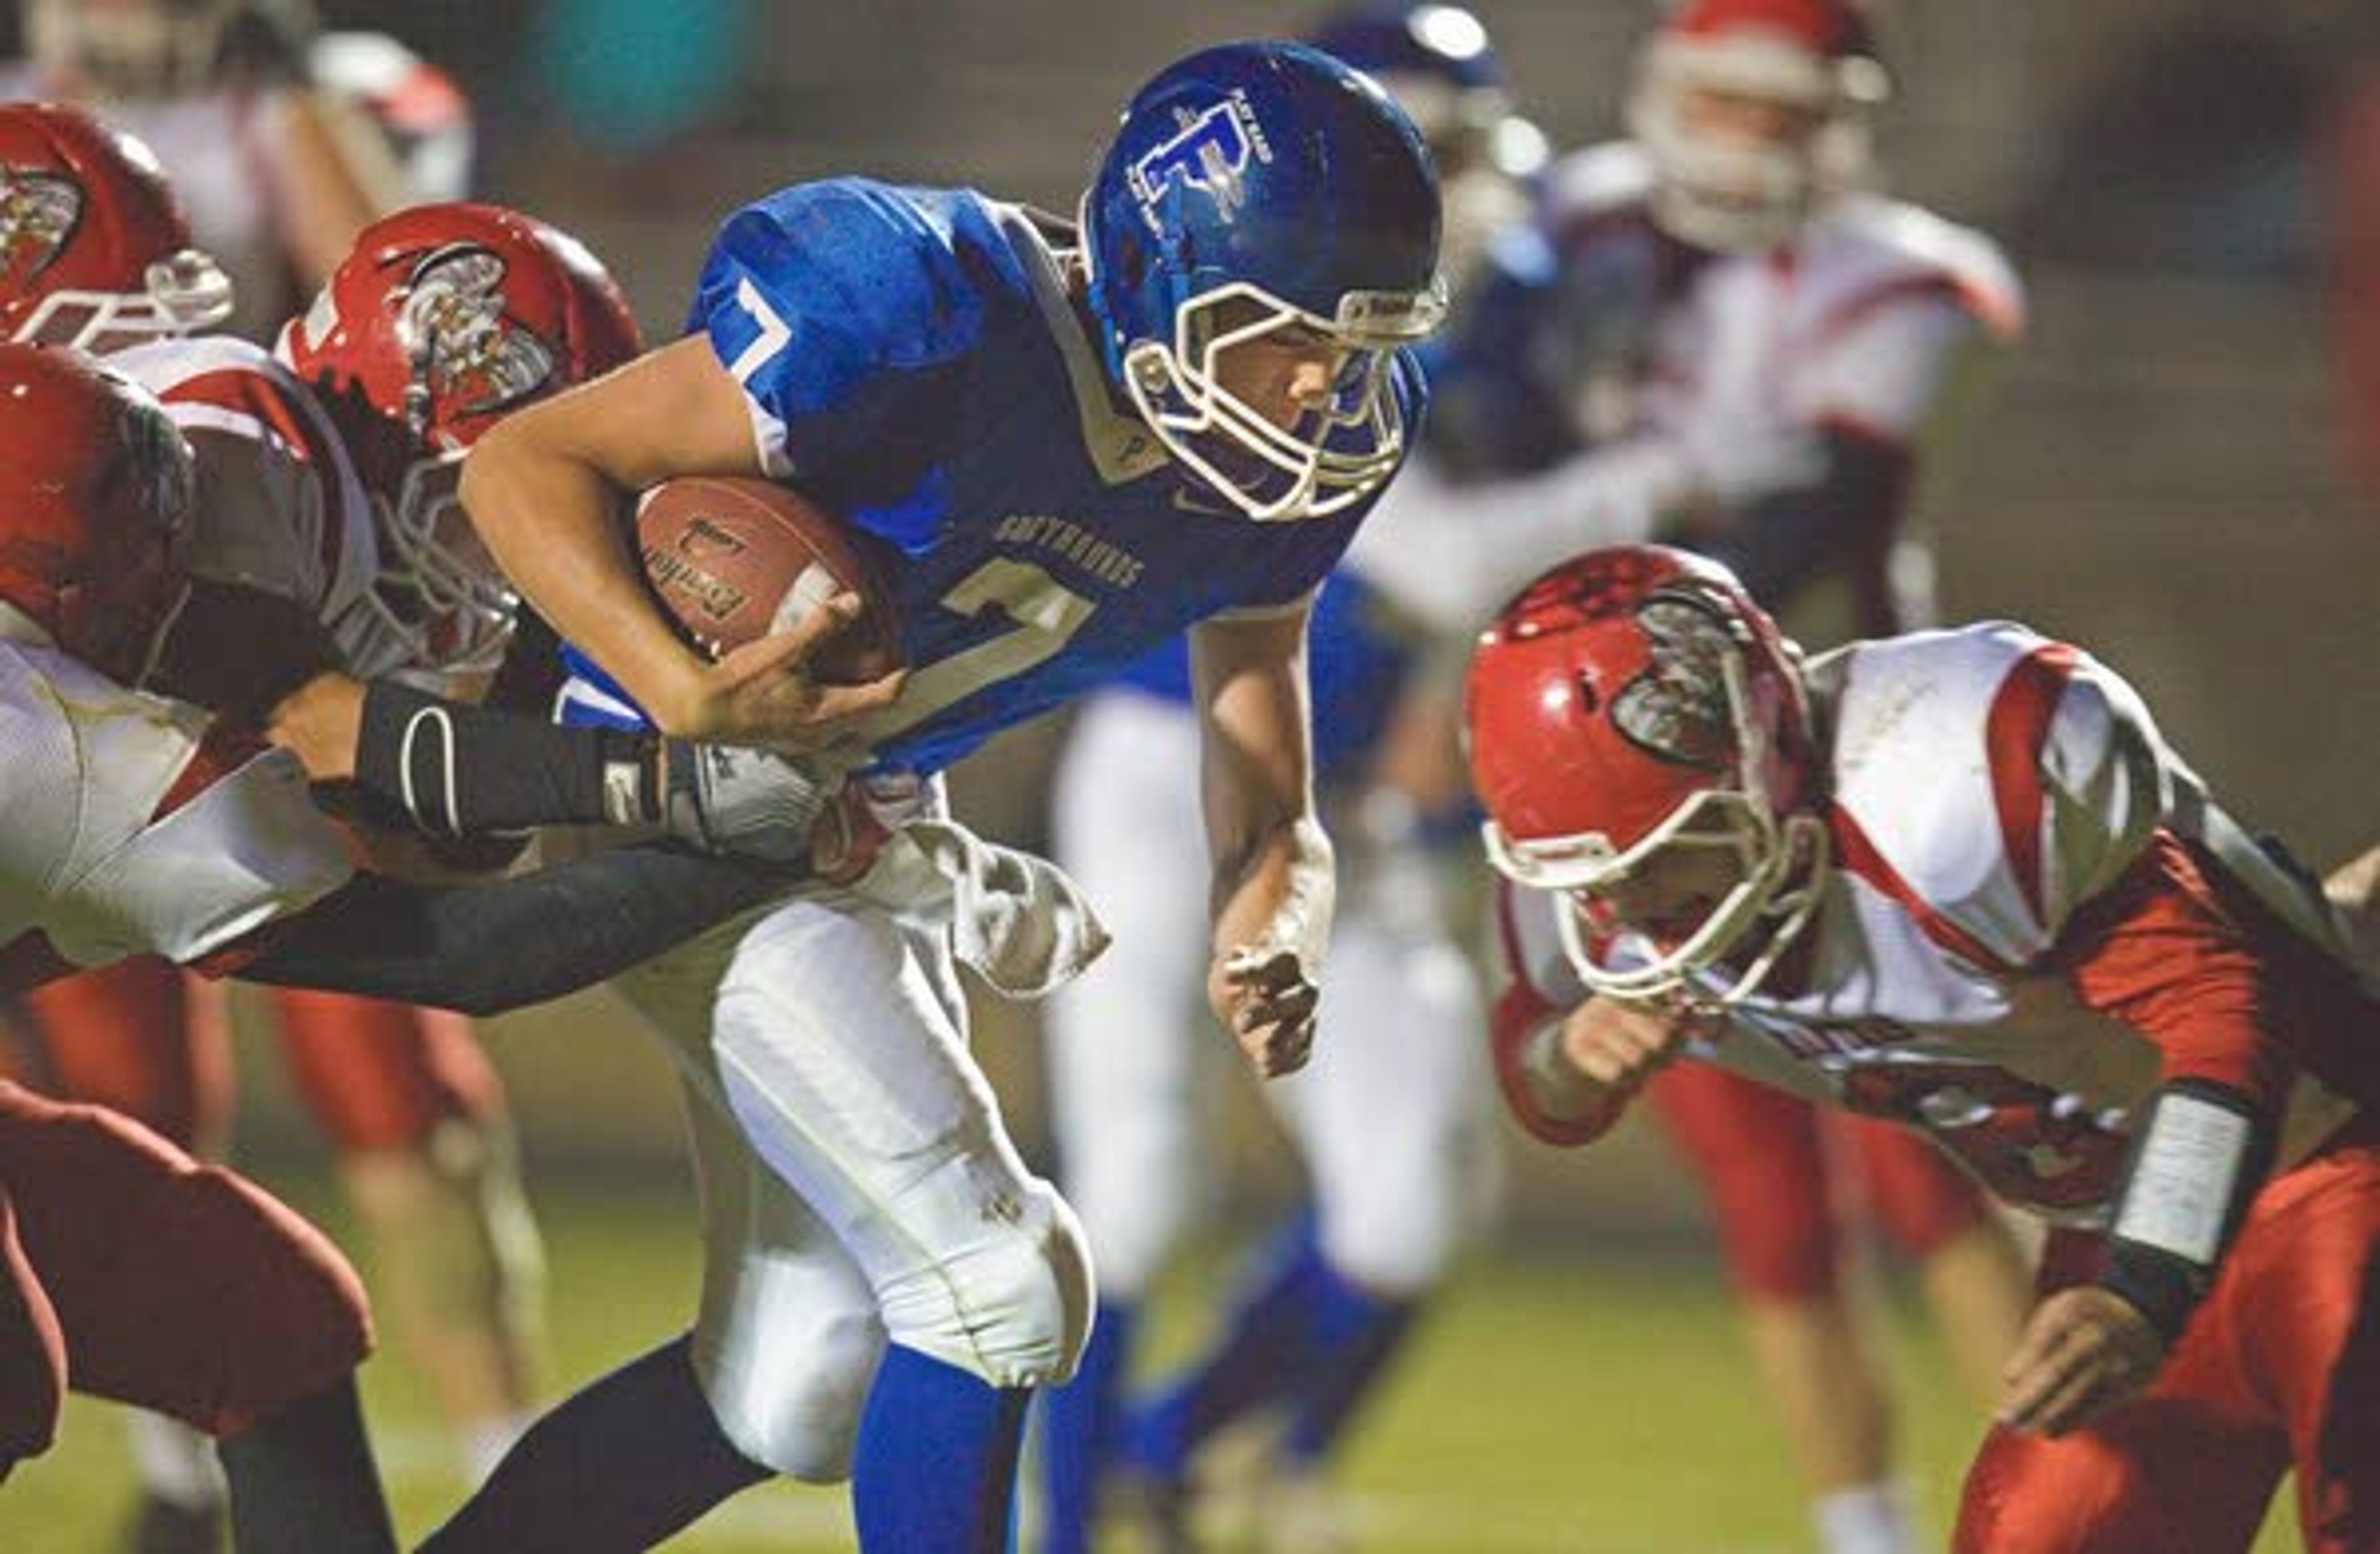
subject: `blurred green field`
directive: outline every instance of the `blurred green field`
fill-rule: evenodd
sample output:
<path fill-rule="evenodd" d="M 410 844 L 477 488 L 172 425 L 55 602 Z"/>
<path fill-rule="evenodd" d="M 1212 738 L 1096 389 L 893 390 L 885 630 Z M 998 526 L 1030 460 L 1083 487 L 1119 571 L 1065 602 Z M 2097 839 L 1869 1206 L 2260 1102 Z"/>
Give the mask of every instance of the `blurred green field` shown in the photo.
<path fill-rule="evenodd" d="M 1409 1360 L 1354 1441 L 1345 1481 L 1366 1554 L 1783 1554 L 1810 1548 L 1799 1498 L 1758 1402 L 1712 1267 L 1689 1252 L 1576 1248 L 1573 1256 L 1479 1257 L 1417 1336 Z M 677 1197 L 650 1188 L 609 1193 L 551 1179 L 535 1182 L 552 1261 L 552 1386 L 563 1390 L 676 1330 L 690 1309 L 696 1263 L 692 1214 Z M 122 1438 L 107 1409 L 77 1400 L 54 1452 L 20 1469 L 0 1494 L 0 1549 L 14 1554 L 112 1554 L 111 1531 L 126 1502 Z M 1923 1519 L 1933 1536 L 1944 1534 L 1976 1425 L 1940 1358 L 1895 1296 L 1893 1348 L 1904 1379 L 1904 1436 Z M 414 1539 L 431 1528 L 461 1496 L 422 1390 L 385 1354 L 366 1368 L 366 1395 L 403 1533 Z M 852 1548 L 842 1494 L 773 1486 L 744 1496 L 668 1547 L 684 1554 L 803 1554 Z M 1213 1257 L 1185 1273 L 1159 1314 L 1155 1358 L 1196 1340 L 1202 1310 L 1192 1295 Z M 335 1230 L 337 1208 L 303 1184 L 275 1184 Z M 2278 1525 L 2259 1543 L 2259 1554 L 2279 1554 L 2295 1541 Z"/>

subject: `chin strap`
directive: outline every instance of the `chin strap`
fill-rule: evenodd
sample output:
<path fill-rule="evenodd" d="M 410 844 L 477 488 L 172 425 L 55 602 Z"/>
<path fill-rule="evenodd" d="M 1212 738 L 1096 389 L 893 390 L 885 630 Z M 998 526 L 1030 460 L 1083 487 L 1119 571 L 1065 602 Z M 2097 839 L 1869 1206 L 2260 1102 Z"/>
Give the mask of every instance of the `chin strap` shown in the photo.
<path fill-rule="evenodd" d="M 2101 1284 L 2140 1309 L 2170 1347 L 2212 1283 L 2219 1264 L 2271 1166 L 2277 1125 L 2242 1093 L 2213 1082 L 2184 1078 L 2155 1091 L 2116 1202 Z"/>

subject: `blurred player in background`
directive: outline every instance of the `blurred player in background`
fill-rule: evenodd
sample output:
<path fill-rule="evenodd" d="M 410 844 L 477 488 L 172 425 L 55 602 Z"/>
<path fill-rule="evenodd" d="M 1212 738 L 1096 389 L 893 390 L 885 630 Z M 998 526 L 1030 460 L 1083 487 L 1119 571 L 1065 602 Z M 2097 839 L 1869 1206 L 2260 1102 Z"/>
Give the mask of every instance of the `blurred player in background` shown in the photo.
<path fill-rule="evenodd" d="M 2365 67 L 2330 126 L 2326 221 L 2341 397 L 2340 436 L 2345 465 L 2369 517 L 2380 520 L 2380 67 Z M 2380 846 L 2333 870 L 2326 882 L 2332 899 L 2347 916 L 2360 951 L 2366 957 L 2380 958 Z"/>
<path fill-rule="evenodd" d="M 1304 641 L 1311 598 L 1402 457 L 1421 388 L 1404 347 L 1437 323 L 1438 191 L 1417 135 L 1378 89 L 1328 57 L 1289 43 L 1236 43 L 1169 66 L 1134 96 L 1086 194 L 1081 231 L 969 191 L 899 188 L 856 177 L 792 187 L 728 218 L 702 275 L 689 338 L 500 428 L 466 466 L 470 514 L 525 596 L 575 645 L 570 715 L 651 722 L 674 734 L 859 747 L 846 809 L 887 832 L 871 869 L 840 888 L 821 879 L 756 925 L 624 985 L 669 1038 L 686 1077 L 705 1202 L 706 1284 L 695 1330 L 580 1393 L 540 1424 L 431 1547 L 442 1552 L 644 1547 L 771 1471 L 818 1483 L 850 1478 L 861 1542 L 873 1551 L 1004 1548 L 1016 1451 L 1031 1389 L 1071 1375 L 1091 1320 L 1091 1266 L 1071 1209 L 1020 1160 L 966 1042 L 959 960 L 1010 993 L 1037 993 L 1075 971 L 1101 939 L 1062 874 L 942 822 L 939 772 L 998 731 L 1082 693 L 1167 638 L 1190 631 L 1210 847 L 1208 1000 L 1254 1067 L 1269 1078 L 1305 1062 L 1333 890 L 1330 851 L 1311 806 Z M 686 472 L 783 480 L 878 542 L 908 676 L 841 690 L 752 673 L 758 642 L 707 663 L 658 611 L 616 525 L 615 495 Z"/>
<path fill-rule="evenodd" d="M 1562 158 L 1550 176 L 1542 250 L 1515 249 L 1437 386 L 1440 462 L 1417 467 L 1398 499 L 1458 503 L 1483 544 L 1418 530 L 1396 548 L 1416 597 L 1495 598 L 1579 542 L 1659 537 L 1722 558 L 1806 639 L 1824 643 L 1922 622 L 1931 611 L 1930 564 L 1907 521 L 1923 475 L 1963 420 L 1982 370 L 2019 332 L 2023 305 L 2016 279 L 1989 238 L 1873 192 L 1869 118 L 1886 86 L 1861 13 L 1840 0 L 1692 0 L 1672 9 L 1636 61 L 1627 139 Z M 1904 1495 L 1892 1477 L 1890 1414 L 1878 1337 L 1853 1278 L 1845 1213 L 1871 1220 L 1918 1260 L 1931 1305 L 1970 1384 L 1987 1395 L 2022 1315 L 2016 1250 L 1982 1196 L 1922 1141 L 1856 1121 L 1825 1120 L 1797 1100 L 1700 1066 L 1659 1077 L 1653 1110 L 1706 1183 L 1758 1366 L 1814 1498 L 1814 1513 L 1830 1554 L 1878 1554 L 1914 1548 Z M 1527 474 L 1469 479 L 1463 461 Z"/>
<path fill-rule="evenodd" d="M 414 201 L 463 198 L 471 174 L 472 131 L 468 104 L 449 77 L 383 34 L 320 31 L 310 0 L 18 0 L 26 59 L 0 76 L 0 96 L 72 101 L 89 106 L 154 148 L 188 208 L 197 241 L 232 276 L 237 296 L 235 331 L 262 341 L 328 277 L 365 223 Z"/>
<path fill-rule="evenodd" d="M 1186 648 L 1178 642 L 1137 664 L 1079 712 L 1055 780 L 1052 821 L 1058 858 L 1097 902 L 1117 941 L 1099 965 L 1052 998 L 1045 1026 L 1061 1184 L 1082 1219 L 1099 1276 L 1100 1316 L 1075 1380 L 1048 1395 L 1038 1443 L 1044 1472 L 1042 1549 L 1075 1554 L 1090 1547 L 1102 1484 L 1128 1476 L 1133 1512 L 1174 1524 L 1187 1517 L 1193 1459 L 1220 1429 L 1262 1415 L 1281 1426 L 1245 1513 L 1271 1548 L 1318 1547 L 1340 1536 L 1320 1480 L 1325 1463 L 1486 1206 L 1494 1160 L 1478 1032 L 1483 1000 L 1442 902 L 1429 828 L 1462 788 L 1451 737 L 1444 744 L 1451 782 L 1414 791 L 1399 747 L 1407 698 L 1427 680 L 1439 623 L 1416 617 L 1366 564 L 1398 496 L 1393 489 L 1320 595 L 1308 631 L 1319 803 L 1340 849 L 1342 885 L 1316 1061 L 1295 1078 L 1264 1087 L 1306 1165 L 1314 1203 L 1253 1260 L 1209 1354 L 1141 1402 L 1126 1403 L 1140 1305 L 1201 1206 L 1200 1077 L 1212 1072 L 1198 1008 L 1205 962 L 1196 755 L 1199 731 Z M 1405 109 L 1431 149 L 1446 215 L 1440 258 L 1455 330 L 1498 234 L 1528 218 L 1546 147 L 1508 100 L 1501 65 L 1477 18 L 1455 6 L 1396 5 L 1350 8 L 1318 26 L 1308 42 L 1371 76 Z"/>
<path fill-rule="evenodd" d="M 342 1177 L 382 1252 L 376 1281 L 398 1334 L 431 1372 L 475 1480 L 503 1453 L 529 1408 L 540 1292 L 539 1246 L 519 1191 L 500 1084 L 460 1016 L 316 992 L 287 992 L 274 999 L 300 1095 L 340 1148 Z M 368 674 L 438 670 L 444 679 L 483 681 L 502 646 L 508 598 L 455 546 L 451 490 L 459 443 L 448 427 L 407 428 L 400 347 L 382 336 L 369 393 L 345 392 L 319 410 L 272 375 L 259 352 L 224 339 L 177 354 L 143 353 L 141 371 L 176 373 L 176 414 L 194 418 L 210 496 L 286 527 L 222 563 L 341 623 L 351 664 Z M 0 106 L 0 152 L 14 190 L 12 238 L 23 257 L 0 301 L 14 335 L 110 348 L 220 322 L 229 285 L 191 239 L 146 153 L 70 108 Z M 170 965 L 138 960 L 37 992 L 30 1002 L 53 1079 L 67 1096 L 109 1103 L 202 1155 L 221 1155 L 229 1140 L 231 1071 L 219 1000 L 193 997 Z M 138 1520 L 151 1547 L 207 1547 L 222 1495 L 201 1442 L 164 1425 L 135 1421 L 136 1456 L 150 1491 Z M 424 297 L 459 302 L 458 326 L 476 326 L 487 295 L 451 285 Z M 310 559 L 295 573 L 254 546 L 303 547 Z M 598 369 L 628 351 L 618 338 L 601 343 L 590 359 Z M 494 371 L 552 367 L 492 358 Z M 559 382 L 589 368 L 586 360 L 563 364 Z"/>
<path fill-rule="evenodd" d="M 2292 1464 L 2306 1548 L 2338 1554 L 2380 1547 L 2380 1417 L 2369 1404 L 2380 1363 L 2380 1144 L 2376 987 L 2358 973 L 2320 886 L 2273 842 L 2249 835 L 2165 744 L 2135 692 L 2086 653 L 2005 622 L 1858 642 L 1804 663 L 1724 569 L 1680 552 L 1636 546 L 1588 553 L 1540 578 L 1484 635 L 1468 684 L 1470 747 L 1490 856 L 1509 881 L 1505 930 L 1512 982 L 1499 1006 L 1495 1046 L 1508 1099 L 1541 1138 L 1577 1145 L 1604 1133 L 1656 1072 L 1681 1057 L 1929 1135 L 2007 1201 L 2054 1226 L 2022 1342 L 2007 1360 L 1993 1427 L 1970 1473 L 1954 1547 L 1982 1554 L 2054 1550 L 2245 1550 Z M 1729 1146 L 1770 1168 L 1767 1141 L 1745 1134 Z"/>

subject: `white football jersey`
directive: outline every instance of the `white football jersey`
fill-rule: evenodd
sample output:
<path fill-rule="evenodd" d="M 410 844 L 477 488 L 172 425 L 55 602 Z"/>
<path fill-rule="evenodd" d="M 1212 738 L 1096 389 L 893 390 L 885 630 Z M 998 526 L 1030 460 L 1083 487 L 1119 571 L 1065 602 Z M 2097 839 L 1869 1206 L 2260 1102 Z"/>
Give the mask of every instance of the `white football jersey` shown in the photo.
<path fill-rule="evenodd" d="M 2093 1224 L 2119 1180 L 2129 1116 L 2160 1081 L 2185 1072 L 2270 1094 L 2283 1118 L 2281 1159 L 2300 1157 L 2380 1090 L 2380 1059 L 2356 1048 L 2380 1010 L 2356 978 L 2319 889 L 2284 867 L 2211 802 L 2194 773 L 2165 746 L 2137 695 L 2103 664 L 2014 625 L 1996 623 L 1852 645 L 1809 666 L 1816 716 L 1829 757 L 1831 860 L 1818 909 L 1778 972 L 1693 1043 L 1691 1054 L 1806 1097 L 1922 1127 L 2009 1201 L 2062 1223 Z M 1506 1035 L 1569 1009 L 1586 996 L 1560 941 L 1560 896 L 1508 888 L 1505 939 L 1516 989 L 1501 1011 Z M 1626 936 L 1591 951 L 1623 965 L 1633 952 Z"/>
<path fill-rule="evenodd" d="M 372 500 L 351 457 L 314 395 L 264 350 L 228 335 L 151 343 L 114 354 L 109 363 L 153 393 L 194 449 L 198 480 L 187 565 L 194 577 L 247 585 L 290 600 L 309 610 L 333 633 L 349 672 L 365 680 L 396 674 L 436 691 L 448 688 L 433 671 L 419 662 L 417 647 L 377 609 L 370 594 L 382 563 Z"/>
<path fill-rule="evenodd" d="M 1466 630 L 1548 564 L 1591 546 L 1643 542 L 1784 492 L 1813 480 L 1819 436 L 1831 433 L 1908 453 L 1921 480 L 1932 454 L 1959 429 L 1968 379 L 2022 331 L 2025 301 L 2018 277 L 1991 238 L 1906 203 L 1859 193 L 1828 201 L 1790 246 L 1757 254 L 1683 256 L 1651 223 L 1652 170 L 1635 145 L 1618 141 L 1567 155 L 1550 171 L 1542 224 L 1557 252 L 1557 285 L 1532 346 L 1528 375 L 1562 384 L 1570 429 L 1584 451 L 1538 471 L 1456 480 L 1419 456 L 1393 482 L 1354 541 L 1351 560 L 1402 606 L 1434 625 Z M 1917 623 L 1932 617 L 1929 569 L 1918 565 L 1856 584 L 1890 601 L 1892 620 Z M 1854 606 L 1849 619 L 1791 619 L 1803 635 L 1839 639 L 1875 612 Z M 1901 492 L 1904 511 L 1923 507 L 1920 492 Z"/>
<path fill-rule="evenodd" d="M 1633 262 L 1634 246 L 1650 240 L 1651 169 L 1638 147 L 1618 141 L 1565 157 L 1550 175 L 1546 218 L 1567 260 L 1599 294 L 1586 297 L 1623 385 L 1594 382 L 1587 391 L 1615 395 L 1608 404 L 1581 407 L 1601 433 L 1676 430 L 1711 417 L 1729 423 L 1760 418 L 1850 430 L 1875 440 L 1905 444 L 1919 441 L 1949 405 L 1945 384 L 1977 335 L 2006 341 L 2022 330 L 2024 295 L 2011 267 L 1991 238 L 1908 203 L 1858 192 L 1823 203 L 1791 244 L 1771 251 L 1707 257 L 1674 296 L 1659 293 L 1650 270 Z"/>
<path fill-rule="evenodd" d="M 304 771 L 295 758 L 219 729 L 205 711 L 127 689 L 54 649 L 22 616 L 0 613 L 0 947 L 39 933 L 66 962 L 93 967 L 142 953 L 187 961 L 206 955 L 265 923 L 301 909 L 347 880 L 354 868 L 339 832 L 311 803 Z"/>

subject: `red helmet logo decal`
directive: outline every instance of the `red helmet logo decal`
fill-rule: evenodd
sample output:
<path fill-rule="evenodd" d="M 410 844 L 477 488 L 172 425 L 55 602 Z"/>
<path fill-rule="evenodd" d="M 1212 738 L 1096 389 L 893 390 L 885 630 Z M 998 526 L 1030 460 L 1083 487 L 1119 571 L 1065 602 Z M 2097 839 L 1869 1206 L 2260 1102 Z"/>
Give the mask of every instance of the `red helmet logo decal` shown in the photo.
<path fill-rule="evenodd" d="M 536 394 L 553 376 L 560 355 L 553 346 L 506 315 L 503 285 L 507 266 L 497 253 L 477 245 L 456 245 L 435 250 L 421 261 L 412 275 L 404 307 L 402 326 L 433 400 L 448 419 L 497 413 Z"/>
<path fill-rule="evenodd" d="M 1713 601 L 1679 589 L 1666 589 L 1646 598 L 1634 613 L 1649 643 L 1652 664 L 1631 680 L 1612 703 L 1612 722 L 1631 743 L 1658 759 L 1700 770 L 1724 772 L 1732 762 L 1737 744 L 1727 686 L 1726 667 L 1730 656 L 1738 650 L 1726 613 Z"/>
<path fill-rule="evenodd" d="M 35 170 L 0 168 L 0 277 L 28 282 L 42 273 L 62 252 L 79 224 L 84 202 L 84 192 L 74 180 L 63 175 Z"/>

